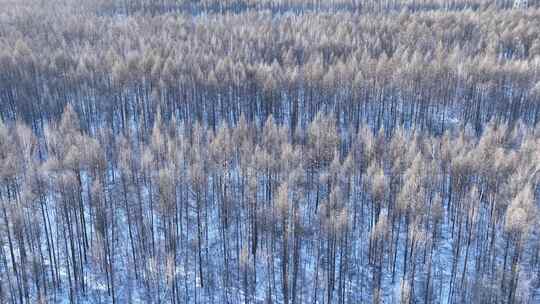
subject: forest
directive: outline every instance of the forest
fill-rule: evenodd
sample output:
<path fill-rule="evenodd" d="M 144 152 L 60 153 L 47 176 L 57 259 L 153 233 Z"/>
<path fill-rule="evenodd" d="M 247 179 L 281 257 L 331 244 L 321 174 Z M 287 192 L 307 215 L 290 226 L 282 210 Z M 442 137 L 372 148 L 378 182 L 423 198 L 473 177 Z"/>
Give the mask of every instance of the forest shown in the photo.
<path fill-rule="evenodd" d="M 0 304 L 54 303 L 262 303 L 267 304 L 432 303 L 540 303 L 540 1 L 530 0 L 200 0 L 0 0 Z"/>

